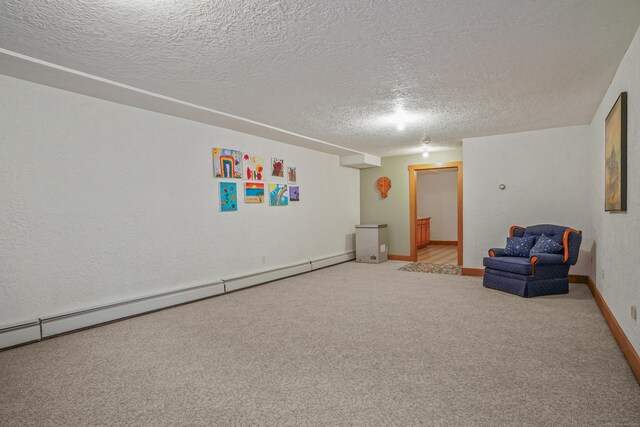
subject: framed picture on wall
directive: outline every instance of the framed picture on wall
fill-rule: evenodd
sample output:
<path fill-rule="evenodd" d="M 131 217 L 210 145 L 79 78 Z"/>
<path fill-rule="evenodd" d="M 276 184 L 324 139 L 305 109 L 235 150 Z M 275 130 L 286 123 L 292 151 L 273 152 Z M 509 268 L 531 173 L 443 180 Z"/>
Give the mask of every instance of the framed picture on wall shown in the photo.
<path fill-rule="evenodd" d="M 238 211 L 237 188 L 236 183 L 230 182 L 220 182 L 219 185 L 220 209 L 222 212 L 233 211 Z"/>
<path fill-rule="evenodd" d="M 290 186 L 289 189 L 290 200 L 291 202 L 295 202 L 300 201 L 300 195 L 299 186 Z"/>
<path fill-rule="evenodd" d="M 269 184 L 269 194 L 270 206 L 287 206 L 289 203 L 288 190 L 288 186 L 285 184 Z"/>
<path fill-rule="evenodd" d="M 605 211 L 610 212 L 615 212 L 626 211 L 627 185 L 627 92 L 622 92 L 614 104 L 605 121 Z"/>
<path fill-rule="evenodd" d="M 245 185 L 245 203 L 250 204 L 256 204 L 263 203 L 264 200 L 265 184 L 260 182 L 246 182 Z"/>
<path fill-rule="evenodd" d="M 229 149 L 213 147 L 214 169 L 214 178 L 237 178 L 241 179 L 243 174 L 242 155 L 240 151 Z"/>
<path fill-rule="evenodd" d="M 274 177 L 284 177 L 284 162 L 282 159 L 276 158 L 272 158 L 272 162 L 271 175 Z"/>
<path fill-rule="evenodd" d="M 296 183 L 297 179 L 296 167 L 290 166 L 288 167 L 287 168 L 287 172 L 288 182 L 292 183 Z"/>
<path fill-rule="evenodd" d="M 243 157 L 246 177 L 244 177 L 248 180 L 264 180 L 264 159 L 263 157 L 247 153 L 244 153 Z"/>

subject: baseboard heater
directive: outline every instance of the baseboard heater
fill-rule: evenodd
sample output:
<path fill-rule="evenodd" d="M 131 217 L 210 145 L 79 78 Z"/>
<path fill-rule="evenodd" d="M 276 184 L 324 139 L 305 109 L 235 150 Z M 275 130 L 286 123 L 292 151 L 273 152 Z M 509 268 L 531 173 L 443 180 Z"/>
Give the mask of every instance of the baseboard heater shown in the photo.
<path fill-rule="evenodd" d="M 225 286 L 225 291 L 228 292 L 284 278 L 303 273 L 308 272 L 312 270 L 310 261 L 306 261 L 301 263 L 253 273 L 237 277 L 227 279 L 223 279 Z"/>
<path fill-rule="evenodd" d="M 34 320 L 0 328 L 0 348 L 5 348 L 41 340 L 40 322 L 39 318 Z"/>
<path fill-rule="evenodd" d="M 220 281 L 213 283 L 169 292 L 107 305 L 59 315 L 41 318 L 42 338 L 58 335 L 63 333 L 128 317 L 217 295 L 224 293 L 224 284 Z"/>
<path fill-rule="evenodd" d="M 337 264 L 355 259 L 355 252 L 340 254 L 322 258 L 316 260 L 300 262 L 300 263 L 283 267 L 271 269 L 266 271 L 257 272 L 241 276 L 227 279 L 223 279 L 225 286 L 225 291 L 228 292 L 284 278 Z"/>
<path fill-rule="evenodd" d="M 355 259 L 355 252 L 347 252 L 349 253 L 340 254 L 332 256 L 326 257 L 311 261 L 311 266 L 312 270 L 323 268 L 334 265 L 340 263 L 349 261 Z"/>
<path fill-rule="evenodd" d="M 216 282 L 120 302 L 52 316 L 44 317 L 31 321 L 0 328 L 0 349 L 36 341 L 46 338 L 132 316 L 226 293 L 248 287 L 265 283 L 337 264 L 355 259 L 355 252 L 351 252 L 302 262 L 222 280 Z"/>

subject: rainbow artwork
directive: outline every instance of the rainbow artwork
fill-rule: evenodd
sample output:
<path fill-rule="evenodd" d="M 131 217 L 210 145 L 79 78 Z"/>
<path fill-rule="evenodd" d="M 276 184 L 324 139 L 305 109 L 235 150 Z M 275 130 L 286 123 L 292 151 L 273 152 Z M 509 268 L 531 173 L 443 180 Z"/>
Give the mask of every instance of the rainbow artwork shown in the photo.
<path fill-rule="evenodd" d="M 263 180 L 264 176 L 264 157 L 256 156 L 251 154 L 245 153 L 243 157 L 245 173 L 245 179 L 250 180 Z"/>
<path fill-rule="evenodd" d="M 220 190 L 220 207 L 222 212 L 229 211 L 238 211 L 237 194 L 237 190 L 236 183 L 232 182 L 220 182 L 219 188 Z"/>
<path fill-rule="evenodd" d="M 213 148 L 214 177 L 219 178 L 242 178 L 243 165 L 242 161 L 243 157 L 241 152 L 236 150 L 221 148 Z"/>
<path fill-rule="evenodd" d="M 249 204 L 258 203 L 264 203 L 264 197 L 265 183 L 247 182 L 245 185 L 245 203 Z"/>
<path fill-rule="evenodd" d="M 288 186 L 285 184 L 269 184 L 269 202 L 270 206 L 284 206 L 288 205 L 289 200 L 288 195 Z"/>

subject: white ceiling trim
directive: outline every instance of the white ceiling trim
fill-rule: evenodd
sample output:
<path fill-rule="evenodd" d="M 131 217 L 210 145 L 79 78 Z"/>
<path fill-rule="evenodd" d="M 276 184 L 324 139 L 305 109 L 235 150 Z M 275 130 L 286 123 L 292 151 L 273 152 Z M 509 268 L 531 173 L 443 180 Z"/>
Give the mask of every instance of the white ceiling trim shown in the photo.
<path fill-rule="evenodd" d="M 273 126 L 178 99 L 131 86 L 45 61 L 5 49 L 0 48 L 0 73 L 9 76 L 121 104 L 237 131 L 317 151 L 340 156 L 362 155 L 379 160 L 379 157 L 286 130 Z"/>

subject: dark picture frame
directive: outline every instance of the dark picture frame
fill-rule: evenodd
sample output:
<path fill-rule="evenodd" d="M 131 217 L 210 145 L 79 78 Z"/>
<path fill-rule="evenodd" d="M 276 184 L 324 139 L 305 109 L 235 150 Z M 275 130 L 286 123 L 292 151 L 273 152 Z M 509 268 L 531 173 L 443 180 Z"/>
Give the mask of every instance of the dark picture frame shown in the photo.
<path fill-rule="evenodd" d="M 615 102 L 605 120 L 605 169 L 604 173 L 605 189 L 604 193 L 605 199 L 605 212 L 621 212 L 627 210 L 627 92 L 622 92 Z"/>

